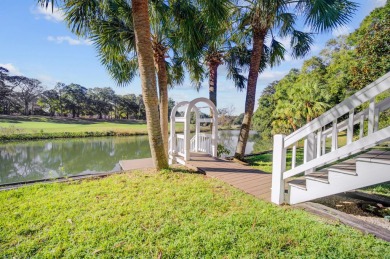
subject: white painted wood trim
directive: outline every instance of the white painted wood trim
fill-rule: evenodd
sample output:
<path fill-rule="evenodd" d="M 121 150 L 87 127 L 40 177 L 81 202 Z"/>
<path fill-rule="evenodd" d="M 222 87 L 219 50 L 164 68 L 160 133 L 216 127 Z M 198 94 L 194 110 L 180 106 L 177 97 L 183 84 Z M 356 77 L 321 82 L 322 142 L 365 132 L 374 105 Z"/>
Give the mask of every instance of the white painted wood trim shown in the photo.
<path fill-rule="evenodd" d="M 338 136 L 337 123 L 337 119 L 333 121 L 332 130 L 332 141 L 331 150 L 334 151 L 338 148 Z"/>
<path fill-rule="evenodd" d="M 373 98 L 380 93 L 390 89 L 390 72 L 383 76 L 359 91 L 331 109 L 326 112 L 319 117 L 313 120 L 311 123 L 307 124 L 298 130 L 286 137 L 284 145 L 287 147 L 291 146 L 294 143 L 305 137 L 309 134 L 330 123 L 336 119 L 347 113 L 352 109 L 369 100 Z"/>
<path fill-rule="evenodd" d="M 320 157 L 310 161 L 295 168 L 287 171 L 283 174 L 283 179 L 286 179 L 310 169 L 326 164 L 350 153 L 354 153 L 356 151 L 370 147 L 382 141 L 386 141 L 390 139 L 390 126 L 385 128 L 371 134 L 350 144 L 340 148 L 332 152 L 326 154 Z"/>
<path fill-rule="evenodd" d="M 274 138 L 273 159 L 272 174 L 271 202 L 278 204 L 284 204 L 284 186 L 283 173 L 286 168 L 286 150 L 284 147 L 284 141 L 285 135 L 275 135 Z"/>
<path fill-rule="evenodd" d="M 354 119 L 354 109 L 351 109 L 349 113 L 348 121 L 347 132 L 347 144 L 348 144 L 352 143 L 353 139 L 353 135 Z"/>
<path fill-rule="evenodd" d="M 372 134 L 374 132 L 374 128 L 375 110 L 375 98 L 372 98 L 370 101 L 369 107 L 368 118 L 368 134 Z"/>

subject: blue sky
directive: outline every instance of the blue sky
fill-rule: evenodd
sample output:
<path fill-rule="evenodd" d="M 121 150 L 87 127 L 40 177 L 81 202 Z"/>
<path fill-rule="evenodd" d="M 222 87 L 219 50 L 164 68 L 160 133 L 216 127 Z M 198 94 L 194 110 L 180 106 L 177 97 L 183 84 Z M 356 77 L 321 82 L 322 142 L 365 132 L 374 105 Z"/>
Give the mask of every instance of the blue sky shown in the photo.
<path fill-rule="evenodd" d="M 137 77 L 130 86 L 118 87 L 100 64 L 93 46 L 90 41 L 78 38 L 70 32 L 63 20 L 63 14 L 58 10 L 53 13 L 36 5 L 36 0 L 0 0 L 0 33 L 1 37 L 0 44 L 0 65 L 9 69 L 11 73 L 39 79 L 48 88 L 52 88 L 56 82 L 71 83 L 77 83 L 86 87 L 112 87 L 118 94 L 134 93 L 141 94 L 140 81 Z M 384 5 L 387 0 L 354 0 L 361 5 L 349 24 L 331 32 L 317 36 L 311 52 L 306 58 L 318 54 L 328 40 L 339 35 L 351 32 L 358 27 L 360 23 L 373 9 Z M 245 91 L 237 91 L 231 81 L 226 79 L 226 71 L 223 66 L 219 68 L 218 87 L 218 109 L 234 105 L 236 114 L 244 112 Z M 257 98 L 259 97 L 263 88 L 272 81 L 280 79 L 292 68 L 300 68 L 304 60 L 295 60 L 286 55 L 286 59 L 280 66 L 265 70 L 260 76 L 257 87 Z M 199 92 L 191 88 L 191 83 L 187 79 L 183 85 L 170 90 L 169 95 L 177 102 L 192 99 L 198 97 L 208 97 L 207 78 Z"/>

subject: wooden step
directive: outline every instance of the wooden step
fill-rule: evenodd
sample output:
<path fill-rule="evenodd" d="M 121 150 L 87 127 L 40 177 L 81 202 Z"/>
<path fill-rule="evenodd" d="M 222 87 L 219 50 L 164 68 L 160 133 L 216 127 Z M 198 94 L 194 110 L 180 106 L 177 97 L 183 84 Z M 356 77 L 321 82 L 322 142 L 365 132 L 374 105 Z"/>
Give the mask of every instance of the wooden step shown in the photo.
<path fill-rule="evenodd" d="M 352 175 L 356 175 L 356 160 L 349 160 L 345 161 L 327 168 L 325 169 L 328 171 Z"/>
<path fill-rule="evenodd" d="M 390 164 L 390 151 L 383 151 L 375 150 L 375 152 L 371 151 L 365 154 L 361 155 L 357 157 L 357 161 L 364 162 L 368 162 L 384 164 Z"/>
<path fill-rule="evenodd" d="M 299 179 L 295 179 L 288 182 L 289 185 L 292 186 L 305 190 L 307 190 L 306 185 L 306 181 L 305 179 L 297 178 Z"/>
<path fill-rule="evenodd" d="M 326 171 L 317 171 L 319 172 L 314 172 L 309 174 L 304 177 L 307 179 L 308 179 L 324 183 L 329 184 L 328 176 L 328 172 Z"/>

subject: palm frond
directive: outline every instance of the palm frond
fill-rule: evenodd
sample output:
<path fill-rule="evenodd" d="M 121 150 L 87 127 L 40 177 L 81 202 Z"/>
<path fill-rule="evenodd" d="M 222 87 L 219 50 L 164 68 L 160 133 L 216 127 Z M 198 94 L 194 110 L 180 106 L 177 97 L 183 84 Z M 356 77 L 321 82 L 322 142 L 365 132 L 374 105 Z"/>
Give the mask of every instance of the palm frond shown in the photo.
<path fill-rule="evenodd" d="M 282 43 L 281 43 L 274 38 L 272 38 L 269 50 L 269 62 L 271 67 L 276 66 L 274 65 L 279 65 L 282 60 L 284 60 L 284 56 L 286 52 L 286 50 Z"/>
<path fill-rule="evenodd" d="M 292 55 L 294 58 L 298 58 L 303 57 L 309 52 L 312 45 L 314 41 L 312 33 L 308 33 L 295 30 L 292 32 L 292 36 L 291 40 L 290 45 L 292 49 Z"/>
<path fill-rule="evenodd" d="M 303 13 L 305 18 L 305 25 L 309 26 L 316 32 L 322 32 L 331 30 L 341 25 L 347 24 L 351 19 L 352 15 L 356 10 L 359 5 L 352 1 L 346 0 L 299 0 L 297 3 L 295 8 L 297 12 Z"/>

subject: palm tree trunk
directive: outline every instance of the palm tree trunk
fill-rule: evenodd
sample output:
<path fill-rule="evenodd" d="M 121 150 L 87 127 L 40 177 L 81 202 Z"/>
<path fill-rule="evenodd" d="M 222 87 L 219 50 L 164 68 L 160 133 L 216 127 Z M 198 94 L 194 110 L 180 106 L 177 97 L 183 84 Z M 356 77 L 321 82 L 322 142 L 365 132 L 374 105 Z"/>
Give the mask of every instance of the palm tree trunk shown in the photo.
<path fill-rule="evenodd" d="M 168 140 L 169 136 L 168 131 L 168 78 L 166 65 L 164 56 L 158 56 L 156 61 L 157 65 L 157 73 L 159 92 L 159 97 L 160 119 L 160 125 L 162 133 L 165 152 L 167 156 L 168 154 Z"/>
<path fill-rule="evenodd" d="M 258 31 L 254 30 L 253 35 L 253 48 L 250 63 L 247 88 L 245 107 L 245 111 L 243 121 L 241 127 L 237 145 L 235 153 L 235 158 L 242 160 L 244 158 L 247 141 L 249 136 L 250 126 L 255 104 L 256 90 L 257 81 L 259 72 L 260 63 L 262 56 L 264 39 L 267 32 L 262 31 Z"/>
<path fill-rule="evenodd" d="M 214 104 L 217 108 L 217 71 L 219 64 L 211 63 L 213 64 L 209 64 L 209 98 Z"/>
<path fill-rule="evenodd" d="M 146 112 L 146 117 L 150 147 L 153 161 L 155 166 L 158 170 L 165 168 L 168 168 L 168 162 L 165 153 L 163 140 L 161 132 L 158 108 L 158 99 L 156 85 L 156 77 L 154 63 L 153 52 L 151 40 L 150 25 L 148 10 L 148 0 L 132 0 L 133 14 L 133 19 L 136 42 L 136 47 L 138 58 L 139 70 L 140 74 L 143 98 Z"/>
<path fill-rule="evenodd" d="M 209 98 L 214 104 L 217 108 L 217 74 L 219 63 L 216 63 L 213 62 L 209 63 Z M 210 107 L 210 113 L 211 117 L 214 117 L 213 111 Z M 213 123 L 210 123 L 210 131 L 212 131 L 213 125 Z"/>

